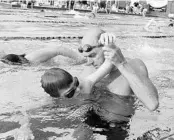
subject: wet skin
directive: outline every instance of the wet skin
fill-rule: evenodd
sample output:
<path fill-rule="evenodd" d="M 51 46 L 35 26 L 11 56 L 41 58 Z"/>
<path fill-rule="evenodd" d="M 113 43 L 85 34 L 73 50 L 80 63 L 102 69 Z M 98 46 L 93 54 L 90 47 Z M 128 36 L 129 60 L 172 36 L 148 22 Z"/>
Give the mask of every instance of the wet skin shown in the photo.
<path fill-rule="evenodd" d="M 110 73 L 110 74 L 105 77 L 102 81 L 102 86 L 104 86 L 105 85 L 107 89 L 111 92 L 115 94 L 126 96 L 128 96 L 132 94 L 132 91 L 130 87 L 128 82 L 124 76 L 122 75 L 121 74 L 118 69 L 114 68 L 113 69 Z M 90 52 L 85 52 L 81 53 L 86 57 L 90 57 L 88 58 L 92 60 L 92 63 L 88 66 L 86 66 L 82 74 L 83 76 L 87 76 L 94 72 L 97 68 L 101 66 L 101 65 L 104 61 L 104 57 L 102 48 L 101 47 L 99 48 L 95 48 Z M 137 72 L 144 74 L 142 75 L 148 75 L 147 70 L 144 64 L 141 60 L 137 59 L 133 59 L 127 62 L 137 70 Z M 101 84 L 96 84 L 99 85 Z"/>

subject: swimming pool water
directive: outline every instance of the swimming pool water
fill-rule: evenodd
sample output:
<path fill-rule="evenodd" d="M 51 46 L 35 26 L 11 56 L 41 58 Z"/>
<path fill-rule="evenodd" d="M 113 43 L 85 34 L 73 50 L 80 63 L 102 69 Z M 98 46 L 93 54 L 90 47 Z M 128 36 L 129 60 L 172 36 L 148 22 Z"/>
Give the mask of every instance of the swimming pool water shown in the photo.
<path fill-rule="evenodd" d="M 75 111 L 75 106 L 81 101 L 65 101 L 65 103 L 54 100 L 45 93 L 41 87 L 40 82 L 40 78 L 46 69 L 53 67 L 61 67 L 73 73 L 80 72 L 85 68 L 83 65 L 73 65 L 77 62 L 59 55 L 52 60 L 38 66 L 23 67 L 19 66 L 11 66 L 1 63 L 0 64 L 0 96 L 0 139 L 14 139 L 18 140 L 26 137 L 26 139 L 45 140 L 70 140 L 74 139 L 81 140 L 106 140 L 104 139 L 113 140 L 119 136 L 125 137 L 126 131 L 117 130 L 117 126 L 113 126 L 102 120 L 92 113 L 88 115 L 86 119 L 84 118 L 83 113 L 89 108 L 84 106 L 81 110 Z M 149 71 L 149 76 L 157 88 L 159 93 L 160 101 L 159 109 L 153 113 L 147 111 L 144 107 L 140 106 L 135 115 L 130 123 L 129 133 L 131 138 L 138 136 L 154 128 L 163 126 L 164 127 L 174 128 L 174 124 L 170 123 L 174 120 L 172 111 L 174 107 L 173 102 L 174 97 L 173 93 L 174 89 L 174 62 L 173 60 L 174 50 L 173 46 L 174 38 L 143 38 L 142 35 L 153 35 L 155 34 L 145 32 L 142 28 L 145 23 L 147 22 L 148 18 L 142 19 L 139 17 L 121 17 L 116 21 L 122 25 L 97 25 L 108 31 L 112 31 L 117 36 L 116 43 L 121 49 L 124 55 L 129 58 L 141 58 L 145 63 Z M 31 37 L 42 36 L 57 36 L 61 35 L 76 36 L 83 35 L 86 29 L 96 25 L 81 23 L 80 27 L 76 22 L 73 28 L 70 23 L 65 24 L 43 23 L 10 22 L 3 22 L 4 15 L 2 16 L 1 21 L 3 28 L 0 29 L 0 36 L 12 37 L 17 36 L 27 36 Z M 0 51 L 4 51 L 6 53 L 18 53 L 16 54 L 28 53 L 41 48 L 55 46 L 59 47 L 66 46 L 76 51 L 79 44 L 80 40 L 69 40 L 64 40 L 0 40 Z M 162 34 L 169 35 L 173 32 L 173 29 L 165 27 L 165 19 L 158 19 L 164 31 Z M 10 15 L 10 20 L 17 19 L 15 16 L 20 16 L 20 20 L 26 20 L 26 14 L 19 15 L 17 14 Z M 33 15 L 30 13 L 29 17 L 33 17 L 34 20 L 40 21 L 40 19 L 48 20 L 43 17 L 38 18 L 39 14 L 38 13 Z M 136 24 L 139 26 L 127 25 L 123 24 Z M 55 21 L 59 19 L 51 19 Z M 162 35 L 160 33 L 154 35 Z M 118 138 L 121 140 L 125 138 Z"/>

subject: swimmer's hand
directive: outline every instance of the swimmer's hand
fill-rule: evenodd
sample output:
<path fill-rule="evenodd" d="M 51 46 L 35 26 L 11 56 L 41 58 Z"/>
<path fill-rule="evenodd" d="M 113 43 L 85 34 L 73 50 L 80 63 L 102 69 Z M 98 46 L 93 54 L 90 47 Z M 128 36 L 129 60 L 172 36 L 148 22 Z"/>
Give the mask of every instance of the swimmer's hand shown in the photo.
<path fill-rule="evenodd" d="M 119 47 L 118 48 L 115 44 L 111 43 L 113 44 L 105 45 L 103 48 L 104 52 L 104 56 L 107 61 L 109 61 L 117 67 L 117 68 L 122 64 L 126 62 L 126 60 L 121 51 Z"/>
<path fill-rule="evenodd" d="M 107 45 L 111 43 L 114 43 L 116 38 L 114 34 L 112 33 L 105 33 L 101 34 L 99 41 L 99 44 Z"/>

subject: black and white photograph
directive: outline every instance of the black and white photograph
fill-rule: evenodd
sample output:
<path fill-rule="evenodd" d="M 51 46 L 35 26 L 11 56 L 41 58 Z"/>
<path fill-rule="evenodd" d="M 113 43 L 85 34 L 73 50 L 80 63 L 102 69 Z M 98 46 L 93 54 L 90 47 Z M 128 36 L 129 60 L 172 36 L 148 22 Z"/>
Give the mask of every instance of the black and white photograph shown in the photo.
<path fill-rule="evenodd" d="M 174 140 L 174 0 L 0 0 L 0 140 Z"/>

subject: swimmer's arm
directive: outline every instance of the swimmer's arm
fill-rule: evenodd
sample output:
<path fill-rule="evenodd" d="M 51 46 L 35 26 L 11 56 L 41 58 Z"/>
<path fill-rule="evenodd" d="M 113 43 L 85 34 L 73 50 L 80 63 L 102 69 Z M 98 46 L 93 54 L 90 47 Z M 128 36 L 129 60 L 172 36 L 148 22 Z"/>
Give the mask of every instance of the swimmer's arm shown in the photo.
<path fill-rule="evenodd" d="M 86 59 L 78 53 L 72 50 L 65 47 L 59 46 L 61 47 L 59 47 L 55 46 L 57 47 L 52 47 L 41 49 L 31 53 L 28 54 L 24 57 L 27 59 L 31 62 L 36 63 L 40 63 L 50 60 L 52 58 L 57 56 L 58 55 L 66 56 L 67 57 L 71 58 L 75 60 L 79 63 L 85 63 L 86 61 Z"/>
<path fill-rule="evenodd" d="M 66 48 L 68 47 L 62 47 L 64 48 L 61 47 L 58 51 L 57 49 L 57 54 L 60 55 L 65 56 L 71 58 L 77 62 L 78 63 L 83 63 L 87 62 L 87 61 L 86 57 L 85 57 L 81 55 L 79 55 L 81 54 L 77 52 L 72 50 L 73 49 Z"/>
<path fill-rule="evenodd" d="M 115 67 L 110 61 L 106 60 L 105 60 L 103 64 L 93 73 L 89 75 L 86 79 L 92 82 L 92 85 L 96 85 L 94 84 L 96 83 L 106 76 L 106 75 L 110 73 L 113 68 Z"/>
<path fill-rule="evenodd" d="M 145 64 L 142 62 L 141 61 L 141 66 L 135 67 L 129 63 L 125 61 L 126 62 L 120 63 L 122 64 L 117 65 L 117 67 L 122 74 L 128 81 L 130 86 L 134 93 L 144 104 L 149 110 L 153 111 L 158 107 L 159 103 L 158 98 L 158 94 L 157 90 L 149 78 L 148 75 L 143 73 L 138 70 L 139 68 L 137 67 L 142 67 L 146 68 Z"/>

